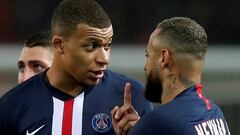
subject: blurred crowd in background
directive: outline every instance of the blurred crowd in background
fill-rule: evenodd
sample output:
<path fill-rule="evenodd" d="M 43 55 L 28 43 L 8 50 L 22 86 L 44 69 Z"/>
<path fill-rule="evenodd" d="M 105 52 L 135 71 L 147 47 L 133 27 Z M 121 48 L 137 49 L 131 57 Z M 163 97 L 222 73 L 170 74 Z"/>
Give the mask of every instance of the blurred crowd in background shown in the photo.
<path fill-rule="evenodd" d="M 146 43 L 150 33 L 161 20 L 167 18 L 175 16 L 186 16 L 194 19 L 202 25 L 206 30 L 208 34 L 210 44 L 240 44 L 240 17 L 237 16 L 240 11 L 240 0 L 233 0 L 229 1 L 225 0 L 220 1 L 216 0 L 211 1 L 207 0 L 187 0 L 183 1 L 173 0 L 95 0 L 102 5 L 109 15 L 112 21 L 114 29 L 114 43 Z M 0 42 L 20 42 L 33 33 L 50 29 L 50 23 L 53 10 L 61 0 L 0 0 Z"/>

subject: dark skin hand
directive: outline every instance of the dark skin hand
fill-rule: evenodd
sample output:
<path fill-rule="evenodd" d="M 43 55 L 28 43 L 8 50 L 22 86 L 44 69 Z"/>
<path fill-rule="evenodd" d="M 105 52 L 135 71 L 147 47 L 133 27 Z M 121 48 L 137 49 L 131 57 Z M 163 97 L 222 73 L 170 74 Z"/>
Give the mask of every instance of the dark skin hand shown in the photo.
<path fill-rule="evenodd" d="M 131 85 L 128 81 L 125 86 L 124 95 L 124 102 L 123 106 L 119 107 L 120 106 L 115 106 L 115 107 L 111 112 L 112 119 L 113 125 L 116 135 L 126 135 L 129 131 L 137 122 L 140 118 L 138 115 L 137 111 L 134 108 L 131 103 Z"/>

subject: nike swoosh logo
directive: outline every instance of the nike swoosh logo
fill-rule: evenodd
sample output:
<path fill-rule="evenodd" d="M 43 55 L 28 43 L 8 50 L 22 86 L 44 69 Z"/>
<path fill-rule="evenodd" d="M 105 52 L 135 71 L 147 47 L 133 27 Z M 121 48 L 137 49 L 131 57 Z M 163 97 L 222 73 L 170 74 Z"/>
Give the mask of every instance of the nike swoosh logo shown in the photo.
<path fill-rule="evenodd" d="M 42 125 L 42 126 L 30 133 L 28 131 L 27 129 L 26 135 L 34 135 L 46 125 Z"/>

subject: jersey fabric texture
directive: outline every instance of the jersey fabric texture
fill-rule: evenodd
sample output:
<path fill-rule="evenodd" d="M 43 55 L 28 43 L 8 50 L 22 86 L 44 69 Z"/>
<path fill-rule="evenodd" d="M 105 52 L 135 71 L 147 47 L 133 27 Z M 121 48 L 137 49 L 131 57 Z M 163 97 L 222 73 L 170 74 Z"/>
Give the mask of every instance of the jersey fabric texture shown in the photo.
<path fill-rule="evenodd" d="M 143 87 L 137 82 L 122 75 L 113 72 L 109 70 L 106 70 L 104 76 L 98 85 L 90 87 L 84 90 L 79 96 L 75 97 L 70 96 L 50 85 L 46 78 L 46 71 L 37 75 L 12 89 L 1 98 L 0 103 L 0 135 L 74 135 L 115 135 L 111 120 L 111 111 L 116 105 L 123 106 L 125 82 L 131 82 L 132 103 L 141 117 L 148 111 L 152 109 L 152 105 L 147 101 L 145 100 L 143 92 Z"/>
<path fill-rule="evenodd" d="M 167 104 L 160 106 L 152 111 L 143 116 L 139 122 L 135 126 L 132 130 L 131 128 L 129 135 L 230 135 L 228 127 L 222 112 L 217 105 L 202 95 L 202 85 L 197 85 L 189 88 L 184 91 Z"/>

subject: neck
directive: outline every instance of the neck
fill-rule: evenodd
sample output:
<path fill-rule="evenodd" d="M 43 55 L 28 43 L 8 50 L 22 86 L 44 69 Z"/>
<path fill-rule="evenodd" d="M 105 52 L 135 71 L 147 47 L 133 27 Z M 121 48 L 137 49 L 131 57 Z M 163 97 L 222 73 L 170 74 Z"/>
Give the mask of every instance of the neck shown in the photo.
<path fill-rule="evenodd" d="M 73 78 L 63 70 L 59 69 L 62 67 L 57 66 L 59 67 L 54 66 L 54 63 L 51 68 L 47 71 L 47 76 L 46 76 L 48 79 L 50 84 L 59 90 L 65 93 L 74 97 L 78 96 L 82 91 L 83 90 L 83 86 L 82 86 Z"/>
<path fill-rule="evenodd" d="M 163 83 L 163 90 L 161 100 L 162 98 L 162 104 L 165 104 L 171 101 L 178 95 L 188 88 L 192 86 L 200 83 L 200 74 L 202 73 L 197 73 L 198 72 L 194 73 L 190 74 L 192 75 L 184 76 L 180 74 L 174 74 L 170 75 L 166 82 Z"/>

